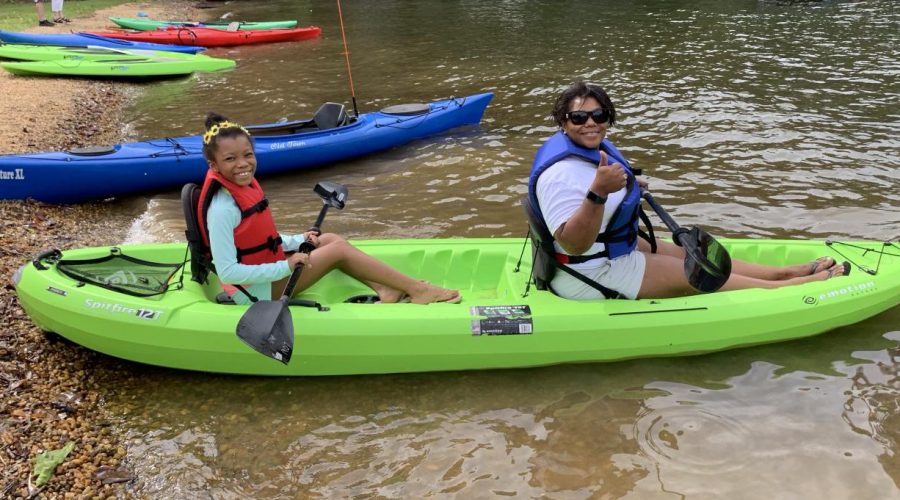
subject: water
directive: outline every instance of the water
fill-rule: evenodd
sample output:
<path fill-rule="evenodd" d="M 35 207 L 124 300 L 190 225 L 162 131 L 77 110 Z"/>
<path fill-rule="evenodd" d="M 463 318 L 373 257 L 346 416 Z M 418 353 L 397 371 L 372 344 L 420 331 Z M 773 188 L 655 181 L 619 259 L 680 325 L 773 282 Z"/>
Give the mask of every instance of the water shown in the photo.
<path fill-rule="evenodd" d="M 306 230 L 320 208 L 310 188 L 320 179 L 341 182 L 351 189 L 348 209 L 329 215 L 325 229 L 358 238 L 520 236 L 526 231 L 520 203 L 533 152 L 554 129 L 549 113 L 555 96 L 576 78 L 598 82 L 608 90 L 622 118 L 610 136 L 636 168 L 642 168 L 657 198 L 681 224 L 702 224 L 715 235 L 745 237 L 896 239 L 900 234 L 900 50 L 900 13 L 893 1 L 796 4 L 742 0 L 700 1 L 344 1 L 344 18 L 360 111 L 489 91 L 496 93 L 482 123 L 351 162 L 262 180 L 284 232 Z M 509 371 L 318 379 L 255 379 L 192 374 L 125 365 L 110 374 L 108 404 L 126 436 L 130 461 L 140 478 L 135 492 L 153 498 L 437 497 L 828 498 L 900 498 L 898 379 L 900 311 L 896 308 L 869 321 L 808 340 L 699 357 Z M 336 10 L 333 1 L 231 2 L 213 13 L 251 20 L 296 18 L 324 29 L 320 41 L 213 50 L 239 62 L 235 71 L 152 85 L 130 114 L 134 139 L 199 133 L 206 111 L 215 110 L 246 124 L 309 116 L 325 101 L 351 102 Z M 180 240 L 183 228 L 177 190 L 155 195 L 131 232 L 133 241 Z"/>

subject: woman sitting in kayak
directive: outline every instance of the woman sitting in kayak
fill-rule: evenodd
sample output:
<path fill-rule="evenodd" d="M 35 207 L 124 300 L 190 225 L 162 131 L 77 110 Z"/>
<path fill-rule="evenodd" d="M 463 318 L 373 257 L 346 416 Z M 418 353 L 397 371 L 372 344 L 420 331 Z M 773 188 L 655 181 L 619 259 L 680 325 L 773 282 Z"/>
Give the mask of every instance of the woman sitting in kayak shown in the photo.
<path fill-rule="evenodd" d="M 547 257 L 569 262 L 568 267 L 613 293 L 605 293 L 566 272 L 556 272 L 550 284 L 554 292 L 563 297 L 575 299 L 595 299 L 617 294 L 627 298 L 664 298 L 696 294 L 684 273 L 685 251 L 674 244 L 657 240 L 654 254 L 648 242 L 638 236 L 638 210 L 641 200 L 640 190 L 648 184 L 634 175 L 624 157 L 606 137 L 608 130 L 616 121 L 616 110 L 610 98 L 600 86 L 578 82 L 566 89 L 558 98 L 552 116 L 561 129 L 538 150 L 529 178 L 528 202 L 549 229 L 557 255 Z M 847 274 L 848 268 L 828 256 L 809 263 L 785 267 L 774 267 L 739 261 L 732 261 L 732 273 L 721 289 L 774 288 L 826 279 Z"/>
<path fill-rule="evenodd" d="M 411 303 L 424 304 L 439 302 L 458 303 L 461 299 L 458 291 L 443 288 L 409 277 L 355 248 L 338 235 L 330 233 L 319 234 L 309 231 L 301 235 L 280 235 L 277 231 L 264 195 L 255 177 L 256 160 L 252 138 L 246 129 L 215 113 L 207 115 L 203 151 L 209 167 L 201 192 L 198 213 L 201 233 L 208 241 L 219 278 L 224 283 L 238 284 L 257 299 L 266 300 L 280 296 L 288 277 L 297 265 L 304 266 L 295 290 L 304 291 L 333 269 L 338 269 L 370 286 L 384 304 L 408 299 Z M 308 241 L 315 247 L 310 253 L 296 252 L 286 257 L 285 252 L 297 250 L 303 241 Z M 232 295 L 236 303 L 249 303 L 251 299 L 241 292 Z"/>

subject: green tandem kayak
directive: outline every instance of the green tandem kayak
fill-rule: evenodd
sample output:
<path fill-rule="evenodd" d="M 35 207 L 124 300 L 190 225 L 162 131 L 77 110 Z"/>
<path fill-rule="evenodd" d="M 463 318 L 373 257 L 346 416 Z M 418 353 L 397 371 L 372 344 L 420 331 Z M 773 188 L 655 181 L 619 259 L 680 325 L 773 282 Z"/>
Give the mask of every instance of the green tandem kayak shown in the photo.
<path fill-rule="evenodd" d="M 298 296 L 318 303 L 322 307 L 290 306 L 295 335 L 293 356 L 286 365 L 255 352 L 236 336 L 235 328 L 248 306 L 216 303 L 220 288 L 214 274 L 204 286 L 191 280 L 189 266 L 175 270 L 185 257 L 185 244 L 151 244 L 48 252 L 21 268 L 14 278 L 20 302 L 36 324 L 95 351 L 138 362 L 180 369 L 237 374 L 284 376 L 368 374 L 527 367 L 695 354 L 806 337 L 863 320 L 900 304 L 900 246 L 875 242 L 840 242 L 765 240 L 720 240 L 734 258 L 775 265 L 808 262 L 825 255 L 854 263 L 849 276 L 772 290 L 754 289 L 668 299 L 644 300 L 571 301 L 533 287 L 525 294 L 531 262 L 527 251 L 521 267 L 516 265 L 523 247 L 523 239 L 376 240 L 353 242 L 362 250 L 411 275 L 462 291 L 461 304 L 375 304 L 351 298 L 371 292 L 362 284 L 336 271 Z M 168 283 L 166 292 L 150 297 L 129 296 L 112 288 L 163 284 Z M 89 284 L 72 270 L 72 261 L 84 261 L 104 286 Z M 169 267 L 134 262 L 174 263 Z"/>
<path fill-rule="evenodd" d="M 15 74 L 24 75 L 51 75 L 97 77 L 118 77 L 131 78 L 160 77 L 184 75 L 197 71 L 204 72 L 214 72 L 233 68 L 236 64 L 233 60 L 218 58 L 197 54 L 128 49 L 116 49 L 101 47 L 70 47 L 3 44 L 0 48 L 0 58 L 18 60 L 14 62 L 1 62 L 0 66 Z"/>
<path fill-rule="evenodd" d="M 109 20 L 123 28 L 144 31 L 150 31 L 169 26 L 201 27 L 226 30 L 233 26 L 240 30 L 288 29 L 294 28 L 299 24 L 297 20 L 262 22 L 212 22 L 164 21 L 145 19 L 114 17 L 110 17 Z"/>

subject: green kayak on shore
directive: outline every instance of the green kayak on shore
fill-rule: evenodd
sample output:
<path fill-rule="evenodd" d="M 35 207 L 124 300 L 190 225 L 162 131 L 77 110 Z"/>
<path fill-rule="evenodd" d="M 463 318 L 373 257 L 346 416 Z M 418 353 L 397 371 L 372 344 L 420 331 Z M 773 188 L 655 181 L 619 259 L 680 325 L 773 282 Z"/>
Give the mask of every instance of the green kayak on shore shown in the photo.
<path fill-rule="evenodd" d="M 752 289 L 668 299 L 573 301 L 529 285 L 531 260 L 527 251 L 520 266 L 523 238 L 355 241 L 353 245 L 414 277 L 462 291 L 461 304 L 376 304 L 365 296 L 372 293 L 365 285 L 336 270 L 294 299 L 305 299 L 305 305 L 290 305 L 294 335 L 293 356 L 286 365 L 255 352 L 235 335 L 236 327 L 249 306 L 219 303 L 221 288 L 214 274 L 205 285 L 192 281 L 184 243 L 134 245 L 46 252 L 21 268 L 13 278 L 21 305 L 37 325 L 93 350 L 132 361 L 180 369 L 237 374 L 283 376 L 340 375 L 533 367 L 566 363 L 604 362 L 636 358 L 690 355 L 810 336 L 867 319 L 900 304 L 900 246 L 890 243 L 720 239 L 733 258 L 773 265 L 806 263 L 824 255 L 852 263 L 850 275 L 772 290 Z"/>
<path fill-rule="evenodd" d="M 164 51 L 125 48 L 121 49 L 97 46 L 89 46 L 85 47 L 69 46 L 14 44 L 0 44 L 0 59 L 7 59 L 29 61 L 84 60 L 90 61 L 111 60 L 130 60 L 152 58 L 165 58 L 192 61 L 206 61 L 210 59 L 217 61 L 230 61 L 225 59 L 218 59 L 207 56 L 201 56 L 200 58 L 184 57 L 185 55 L 194 56 L 190 54 Z M 229 67 L 235 64 L 218 63 Z"/>
<path fill-rule="evenodd" d="M 14 62 L 1 62 L 0 66 L 14 74 L 23 75 L 41 75 L 125 78 L 165 77 L 185 75 L 195 72 L 214 72 L 233 68 L 236 64 L 233 60 L 218 58 L 197 54 L 128 49 L 115 49 L 100 47 L 71 47 L 0 44 L 0 58 L 18 60 Z"/>
<path fill-rule="evenodd" d="M 144 31 L 150 31 L 169 26 L 188 27 L 201 27 L 226 30 L 254 30 L 277 29 L 289 29 L 294 28 L 299 24 L 297 20 L 276 21 L 266 22 L 240 22 L 236 21 L 232 22 L 222 21 L 214 22 L 208 21 L 200 22 L 178 21 L 169 21 L 116 17 L 110 17 L 109 20 L 123 28 Z"/>

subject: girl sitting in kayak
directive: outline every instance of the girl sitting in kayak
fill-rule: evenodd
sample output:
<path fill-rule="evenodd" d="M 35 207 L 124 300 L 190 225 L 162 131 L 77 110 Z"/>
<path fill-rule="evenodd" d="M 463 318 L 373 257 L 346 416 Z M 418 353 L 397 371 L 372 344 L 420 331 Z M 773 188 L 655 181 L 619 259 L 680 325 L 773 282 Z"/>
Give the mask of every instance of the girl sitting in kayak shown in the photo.
<path fill-rule="evenodd" d="M 579 82 L 572 85 L 559 96 L 552 114 L 560 129 L 538 151 L 529 177 L 528 200 L 532 213 L 542 219 L 552 237 L 556 254 L 546 257 L 565 264 L 585 279 L 563 272 L 556 272 L 549 285 L 557 295 L 574 299 L 593 299 L 620 296 L 627 298 L 664 298 L 697 294 L 684 273 L 685 251 L 680 246 L 654 239 L 656 250 L 651 252 L 651 244 L 638 236 L 638 218 L 642 191 L 648 184 L 635 176 L 624 157 L 605 136 L 616 120 L 616 110 L 608 95 L 600 86 Z M 774 267 L 732 260 L 732 274 L 720 289 L 774 288 L 826 279 L 847 274 L 850 266 L 838 263 L 830 257 L 823 257 L 809 263 L 785 267 Z"/>
<path fill-rule="evenodd" d="M 258 300 L 269 300 L 280 295 L 289 276 L 297 265 L 304 266 L 295 290 L 304 291 L 333 269 L 338 269 L 370 286 L 384 304 L 408 299 L 411 303 L 424 304 L 439 302 L 458 303 L 461 299 L 458 291 L 443 288 L 409 277 L 355 248 L 340 236 L 330 233 L 319 234 L 309 231 L 300 235 L 280 235 L 277 231 L 265 196 L 254 176 L 256 169 L 256 160 L 252 138 L 246 129 L 218 114 L 209 113 L 206 119 L 203 152 L 209 167 L 201 192 L 198 213 L 201 233 L 210 247 L 217 274 L 223 283 L 238 284 Z M 315 247 L 310 253 L 296 252 L 286 257 L 285 252 L 296 251 L 305 240 Z M 235 293 L 231 296 L 238 303 L 247 304 L 252 300 L 244 293 Z"/>

